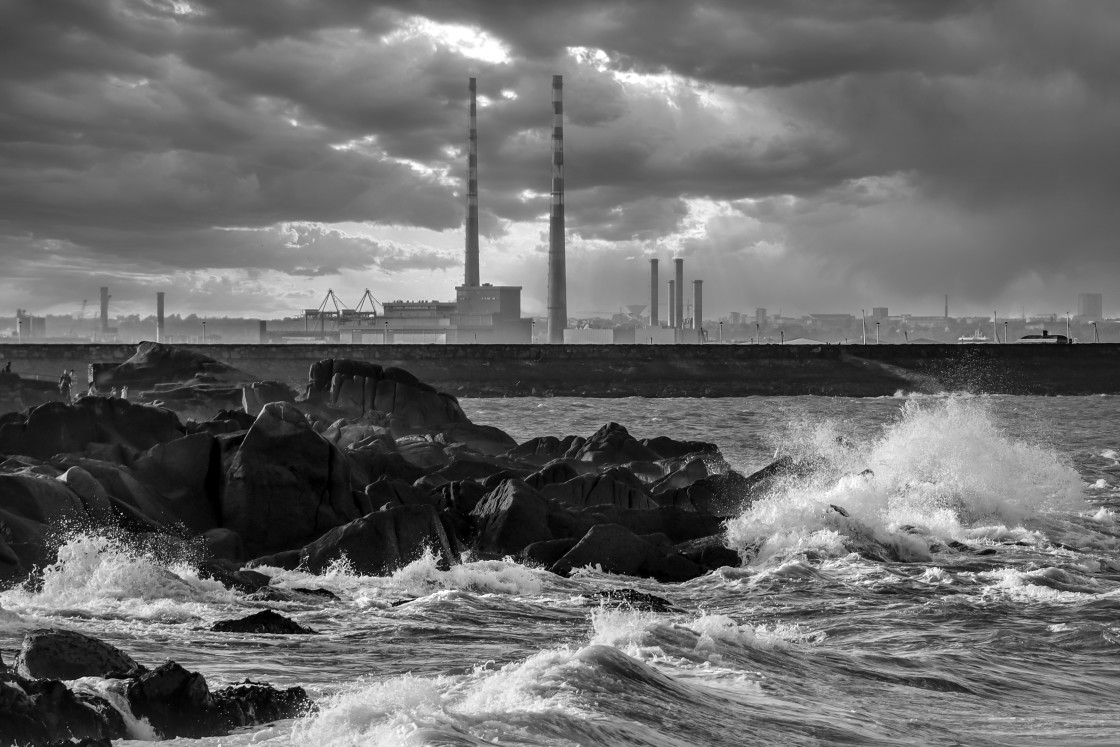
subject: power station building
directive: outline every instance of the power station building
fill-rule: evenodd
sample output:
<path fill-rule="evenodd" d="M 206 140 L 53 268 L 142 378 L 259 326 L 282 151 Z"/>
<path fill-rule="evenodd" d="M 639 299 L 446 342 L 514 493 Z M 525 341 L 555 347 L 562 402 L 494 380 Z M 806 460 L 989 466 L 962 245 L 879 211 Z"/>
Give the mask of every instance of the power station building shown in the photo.
<path fill-rule="evenodd" d="M 338 327 L 340 341 L 365 344 L 531 343 L 533 319 L 521 317 L 521 286 L 498 286 L 480 282 L 478 201 L 477 116 L 476 79 L 470 77 L 468 87 L 468 169 L 466 203 L 464 284 L 456 287 L 456 301 L 395 301 L 382 303 L 383 315 L 364 318 L 342 319 Z M 550 299 L 553 284 L 550 277 Z M 553 260 L 550 254 L 550 274 Z"/>

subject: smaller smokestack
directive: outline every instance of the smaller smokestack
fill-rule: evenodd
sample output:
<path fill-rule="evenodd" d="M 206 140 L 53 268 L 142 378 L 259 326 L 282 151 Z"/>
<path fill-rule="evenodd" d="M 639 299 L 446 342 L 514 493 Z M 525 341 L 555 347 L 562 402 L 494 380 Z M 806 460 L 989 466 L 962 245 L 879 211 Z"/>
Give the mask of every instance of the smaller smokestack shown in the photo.
<path fill-rule="evenodd" d="M 650 258 L 650 265 L 650 327 L 659 327 L 659 318 L 658 295 L 659 291 L 658 276 L 658 258 Z"/>
<path fill-rule="evenodd" d="M 694 315 L 693 326 L 697 333 L 698 342 L 703 342 L 703 292 L 702 288 L 703 280 L 694 280 Z"/>
<path fill-rule="evenodd" d="M 156 333 L 156 341 L 160 343 L 165 343 L 165 292 L 157 292 L 157 305 L 156 322 L 157 326 Z"/>
<path fill-rule="evenodd" d="M 675 306 L 674 313 L 675 327 L 679 328 L 683 328 L 684 300 L 684 258 L 674 258 L 675 270 L 675 291 L 674 302 Z"/>
<path fill-rule="evenodd" d="M 107 334 L 109 330 L 108 310 L 110 297 L 108 287 L 100 287 L 100 312 L 101 332 Z"/>
<path fill-rule="evenodd" d="M 675 288 L 675 280 L 668 280 L 668 296 L 669 300 L 668 307 L 668 325 L 671 329 L 676 327 L 676 319 Z"/>

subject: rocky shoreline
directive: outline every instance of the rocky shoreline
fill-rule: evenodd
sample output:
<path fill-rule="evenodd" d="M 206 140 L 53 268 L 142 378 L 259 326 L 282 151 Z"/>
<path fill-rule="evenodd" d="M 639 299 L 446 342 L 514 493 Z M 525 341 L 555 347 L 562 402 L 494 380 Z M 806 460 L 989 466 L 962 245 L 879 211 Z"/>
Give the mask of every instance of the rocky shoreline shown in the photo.
<path fill-rule="evenodd" d="M 438 391 L 403 369 L 362 361 L 326 359 L 314 363 L 302 392 L 207 364 L 202 374 L 175 351 L 146 342 L 132 361 L 96 374 L 107 385 L 128 378 L 140 401 L 85 396 L 72 403 L 52 402 L 0 417 L 0 585 L 32 584 L 54 560 L 60 532 L 112 533 L 138 545 L 156 542 L 196 559 L 199 574 L 261 599 L 323 594 L 322 589 L 282 590 L 271 587 L 268 568 L 304 568 L 315 574 L 344 559 L 355 573 L 385 575 L 430 552 L 445 569 L 467 558 L 512 558 L 562 574 L 590 565 L 611 573 L 681 582 L 741 561 L 724 543 L 724 524 L 778 478 L 800 468 L 784 458 L 749 477 L 731 469 L 714 444 L 665 437 L 634 439 L 621 424 L 607 423 L 591 436 L 541 436 L 520 444 L 499 429 L 470 422 L 455 397 Z M 210 693 L 203 678 L 169 662 L 149 671 L 104 644 L 66 630 L 30 632 L 13 670 L 0 673 L 0 743 L 45 744 L 72 738 L 102 740 L 121 738 L 124 720 L 146 717 L 160 736 L 220 735 L 237 726 L 296 715 L 310 707 L 305 693 L 253 683 Z M 75 671 L 34 666 L 36 647 L 100 663 L 77 675 L 116 679 L 109 701 L 72 688 Z M 314 633 L 278 616 L 233 622 L 219 629 L 289 634 Z M 231 388 L 240 393 L 240 408 L 229 409 Z"/>

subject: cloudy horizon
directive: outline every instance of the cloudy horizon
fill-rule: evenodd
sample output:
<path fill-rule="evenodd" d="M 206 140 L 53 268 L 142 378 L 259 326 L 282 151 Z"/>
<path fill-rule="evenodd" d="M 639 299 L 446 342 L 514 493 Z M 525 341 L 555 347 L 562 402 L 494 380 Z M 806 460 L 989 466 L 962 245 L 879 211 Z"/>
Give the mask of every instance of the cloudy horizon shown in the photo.
<path fill-rule="evenodd" d="M 891 313 L 940 314 L 947 293 L 953 315 L 1077 313 L 1077 293 L 1103 293 L 1106 315 L 1116 316 L 1120 178 L 1120 86 L 1115 63 L 1120 5 L 1101 0 L 1071 4 L 1040 0 L 839 1 L 611 0 L 524 3 L 517 0 L 286 0 L 266 3 L 241 0 L 16 0 L 0 6 L 0 289 L 10 313 L 77 314 L 84 299 L 95 309 L 99 286 L 111 286 L 114 314 L 152 313 L 156 291 L 167 293 L 167 313 L 276 317 L 317 306 L 330 288 L 353 306 L 367 287 L 377 299 L 452 299 L 463 277 L 467 80 L 478 78 L 481 280 L 523 287 L 523 313 L 543 314 L 546 296 L 551 75 L 564 75 L 568 304 L 571 315 L 590 315 L 648 302 L 648 258 L 660 257 L 663 282 L 674 256 L 686 259 L 686 279 L 704 279 L 706 317 L 762 307 L 789 315 L 890 307 Z"/>

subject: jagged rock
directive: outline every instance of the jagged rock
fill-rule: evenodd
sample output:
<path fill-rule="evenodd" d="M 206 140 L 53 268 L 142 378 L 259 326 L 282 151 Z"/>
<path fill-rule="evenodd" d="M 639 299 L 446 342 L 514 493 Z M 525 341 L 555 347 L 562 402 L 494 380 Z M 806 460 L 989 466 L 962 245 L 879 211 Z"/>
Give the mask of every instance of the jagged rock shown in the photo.
<path fill-rule="evenodd" d="M 94 638 L 73 631 L 51 628 L 47 629 L 37 629 L 25 634 L 21 649 L 15 660 L 15 669 L 21 676 L 34 679 L 63 679 L 68 680 L 91 676 L 103 677 L 113 674 L 136 673 L 142 669 L 131 657 L 111 645 Z"/>
<path fill-rule="evenodd" d="M 581 537 L 592 527 L 599 524 L 618 524 L 639 535 L 665 534 L 674 544 L 712 535 L 722 531 L 723 520 L 719 517 L 684 510 L 677 507 L 662 507 L 651 509 L 626 509 L 604 505 L 590 507 L 586 509 L 552 513 L 549 517 L 549 524 L 556 537 Z"/>
<path fill-rule="evenodd" d="M 689 487 L 692 484 L 709 476 L 709 472 L 706 465 L 702 459 L 697 458 L 688 460 L 668 472 L 665 476 L 650 486 L 650 493 L 656 497 L 670 491 Z"/>
<path fill-rule="evenodd" d="M 153 488 L 169 511 L 191 531 L 201 533 L 216 527 L 218 523 L 219 499 L 222 479 L 220 450 L 213 434 L 198 433 L 154 446 L 133 462 L 133 473 L 142 481 Z"/>
<path fill-rule="evenodd" d="M 655 508 L 658 504 L 643 491 L 641 484 L 633 474 L 622 468 L 612 468 L 600 474 L 582 475 L 560 484 L 549 484 L 541 488 L 541 494 L 551 502 L 571 508 L 584 508 L 590 506 L 611 505 L 629 509 L 646 509 Z"/>
<path fill-rule="evenodd" d="M 74 693 L 57 680 L 30 680 L 17 677 L 0 683 L 0 743 L 24 745 L 61 745 L 88 744 L 99 745 L 110 744 L 108 740 L 122 738 L 126 733 L 126 728 L 122 717 L 107 701 L 91 695 Z"/>
<path fill-rule="evenodd" d="M 212 694 L 202 674 L 189 672 L 174 662 L 169 662 L 131 681 L 125 690 L 133 715 L 147 720 L 164 740 L 179 737 L 196 738 L 225 735 L 234 728 L 303 715 L 312 705 L 303 689 L 297 687 L 282 691 L 265 685 L 250 683 L 224 688 Z"/>
<path fill-rule="evenodd" d="M 738 552 L 727 547 L 725 535 L 719 534 L 679 543 L 676 548 L 682 555 L 698 565 L 708 570 L 716 570 L 722 567 L 739 567 L 742 563 Z"/>
<path fill-rule="evenodd" d="M 427 435 L 402 436 L 395 440 L 401 457 L 406 461 L 426 474 L 430 471 L 439 469 L 449 464 L 450 459 L 443 449 L 447 445 L 438 441 L 433 436 Z"/>
<path fill-rule="evenodd" d="M 37 475 L 28 469 L 15 474 L 0 474 L 0 509 L 42 524 L 53 524 L 80 521 L 88 518 L 85 505 L 80 497 L 63 482 L 59 480 Z"/>
<path fill-rule="evenodd" d="M 240 533 L 251 555 L 300 546 L 332 528 L 358 518 L 362 512 L 352 493 L 349 464 L 341 452 L 316 433 L 294 406 L 283 403 L 271 403 L 266 405 L 240 444 L 228 467 L 221 502 L 221 525 Z"/>
<path fill-rule="evenodd" d="M 530 562 L 545 568 L 549 568 L 564 556 L 580 541 L 575 538 L 562 538 L 564 539 L 546 540 L 532 543 L 524 548 L 518 555 L 518 559 L 522 562 Z"/>
<path fill-rule="evenodd" d="M 171 526 L 180 521 L 170 502 L 135 476 L 129 467 L 87 457 L 62 456 L 54 458 L 54 464 L 67 468 L 77 466 L 85 470 L 100 483 L 108 494 L 115 515 L 123 517 L 131 531 L 158 531 L 162 528 Z"/>
<path fill-rule="evenodd" d="M 209 433 L 216 436 L 247 431 L 255 421 L 255 416 L 239 410 L 223 410 L 218 412 L 210 418 L 202 421 L 188 420 L 184 427 L 188 434 L 199 433 Z"/>
<path fill-rule="evenodd" d="M 570 435 L 562 439 L 552 436 L 536 437 L 510 449 L 508 456 L 514 459 L 522 460 L 542 466 L 547 463 L 564 456 L 570 451 L 578 450 L 587 440 L 581 437 Z"/>
<path fill-rule="evenodd" d="M 540 493 L 519 480 L 508 480 L 481 500 L 471 512 L 477 524 L 476 547 L 481 554 L 494 556 L 515 555 L 531 543 L 555 539 L 549 524 L 550 506 Z"/>
<path fill-rule="evenodd" d="M 386 508 L 407 505 L 429 505 L 439 508 L 442 501 L 440 496 L 414 486 L 398 478 L 390 478 L 383 476 L 366 486 L 364 492 L 369 508 L 368 513 Z"/>
<path fill-rule="evenodd" d="M 170 382 L 184 382 L 198 377 L 210 382 L 230 384 L 254 381 L 258 378 L 202 354 L 169 345 L 148 341 L 139 344 L 134 355 L 117 366 L 93 364 L 94 382 L 103 391 L 110 387 L 126 385 L 134 388 L 149 387 Z"/>
<path fill-rule="evenodd" d="M 303 549 L 299 556 L 310 572 L 319 573 L 344 555 L 357 572 L 368 575 L 386 575 L 419 557 L 426 546 L 435 551 L 441 562 L 448 566 L 455 561 L 450 540 L 435 508 L 429 505 L 408 505 L 371 513 L 347 524 L 333 529 Z M 257 561 L 263 563 L 267 560 L 262 558 Z"/>
<path fill-rule="evenodd" d="M 566 575 L 576 568 L 587 566 L 598 566 L 608 573 L 637 576 L 651 576 L 665 582 L 685 581 L 703 575 L 703 569 L 677 553 L 664 535 L 647 537 L 640 537 L 625 527 L 615 524 L 603 524 L 592 527 L 582 539 L 567 553 L 550 567 L 551 572 Z"/>
<path fill-rule="evenodd" d="M 215 560 L 207 560 L 199 565 L 198 569 L 200 578 L 210 578 L 220 582 L 225 586 L 250 595 L 270 586 L 271 579 L 268 575 L 248 569 L 239 569 L 229 561 Z"/>
<path fill-rule="evenodd" d="M 94 444 L 122 447 L 131 452 L 145 451 L 156 444 L 180 438 L 186 432 L 175 414 L 166 410 L 134 404 L 122 399 L 97 397 L 84 397 L 72 405 L 53 402 L 36 407 L 23 418 L 7 421 L 0 425 L 0 454 L 22 454 L 40 459 L 48 459 L 56 454 L 85 452 Z"/>
<path fill-rule="evenodd" d="M 557 460 L 548 463 L 524 479 L 527 484 L 536 489 L 541 490 L 547 485 L 565 483 L 577 477 L 581 474 L 567 462 L 562 460 Z"/>
<path fill-rule="evenodd" d="M 640 440 L 640 444 L 656 453 L 659 459 L 668 459 L 677 458 L 692 454 L 701 454 L 718 457 L 720 453 L 717 445 L 713 443 L 697 441 L 680 441 L 664 436 L 658 436 L 653 438 Z"/>
<path fill-rule="evenodd" d="M 655 461 L 660 458 L 658 454 L 632 437 L 624 427 L 612 422 L 603 426 L 584 443 L 577 448 L 573 445 L 564 455 L 568 459 L 579 462 L 587 462 L 596 467 L 601 467 L 609 464 L 618 465 L 636 461 Z"/>
<path fill-rule="evenodd" d="M 472 481 L 456 481 L 439 485 L 434 491 L 439 497 L 439 507 L 452 510 L 462 515 L 469 515 L 483 498 L 498 485 L 491 487 Z"/>
<path fill-rule="evenodd" d="M 279 614 L 272 610 L 264 610 L 240 619 L 216 621 L 211 628 L 213 632 L 282 635 L 314 635 L 315 631 Z"/>

